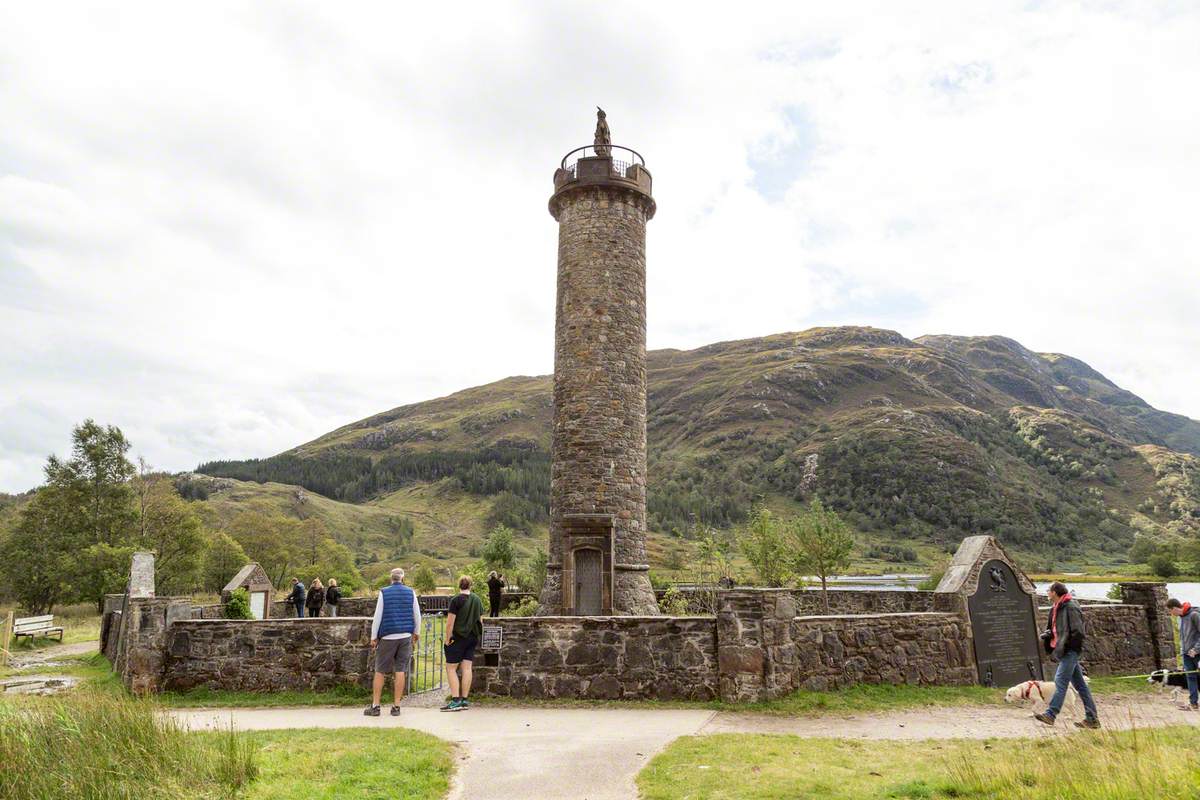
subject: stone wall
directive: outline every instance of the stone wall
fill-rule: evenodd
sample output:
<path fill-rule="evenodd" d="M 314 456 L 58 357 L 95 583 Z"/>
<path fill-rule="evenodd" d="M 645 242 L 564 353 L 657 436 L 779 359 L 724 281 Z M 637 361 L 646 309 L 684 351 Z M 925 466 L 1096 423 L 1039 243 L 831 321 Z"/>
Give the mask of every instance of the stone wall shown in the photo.
<path fill-rule="evenodd" d="M 343 597 L 340 601 L 338 607 L 339 617 L 350 617 L 373 616 L 376 600 L 374 596 L 364 597 Z M 271 619 L 295 618 L 294 607 L 282 601 L 273 601 L 271 605 Z M 322 610 L 322 618 L 328 616 L 328 606 Z M 308 613 L 306 608 L 306 618 Z"/>
<path fill-rule="evenodd" d="M 976 682 L 976 668 L 970 648 L 966 620 L 958 614 L 922 612 L 865 615 L 815 616 L 798 617 L 791 622 L 791 639 L 794 644 L 795 668 L 792 688 L 824 691 L 859 684 L 968 685 Z"/>
<path fill-rule="evenodd" d="M 956 605 L 951 597 L 931 591 L 897 591 L 875 590 L 829 589 L 828 594 L 831 614 L 839 615 L 908 613 L 941 611 L 952 612 Z M 817 615 L 825 613 L 822 595 L 818 588 L 794 592 L 799 615 Z"/>
<path fill-rule="evenodd" d="M 522 698 L 655 699 L 709 700 L 717 696 L 717 650 L 713 617 L 502 617 L 485 621 L 502 629 L 503 643 L 495 666 L 486 666 L 483 654 L 476 656 L 473 692 Z"/>
<path fill-rule="evenodd" d="M 265 692 L 292 689 L 327 690 L 342 684 L 368 686 L 373 669 L 369 647 L 370 621 L 360 618 L 316 619 L 218 620 L 191 620 L 176 622 L 167 634 L 165 643 L 164 688 L 170 690 L 186 690 L 198 687 L 232 690 Z"/>
<path fill-rule="evenodd" d="M 1147 673 L 1160 667 L 1154 640 L 1147 622 L 1146 607 L 1139 605 L 1106 603 L 1102 604 L 1081 603 L 1087 634 L 1085 638 L 1082 662 L 1087 674 L 1098 676 Z M 1050 611 L 1050 606 L 1040 606 L 1037 613 L 1039 632 L 1046 627 Z M 1052 679 L 1056 665 L 1043 650 L 1042 661 L 1046 679 Z"/>

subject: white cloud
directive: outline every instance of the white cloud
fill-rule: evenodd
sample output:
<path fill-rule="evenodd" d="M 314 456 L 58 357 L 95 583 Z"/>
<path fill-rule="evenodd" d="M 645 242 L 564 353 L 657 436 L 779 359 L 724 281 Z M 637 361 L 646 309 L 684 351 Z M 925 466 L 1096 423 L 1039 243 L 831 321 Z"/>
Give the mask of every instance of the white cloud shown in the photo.
<path fill-rule="evenodd" d="M 737 9 L 618 2 L 598 6 L 491 3 L 438 9 L 386 4 L 122 4 L 110 6 L 6 6 L 0 14 L 0 485 L 10 491 L 35 484 L 46 452 L 65 449 L 71 425 L 88 416 L 120 425 L 153 464 L 182 469 L 208 458 L 269 455 L 366 414 L 514 374 L 551 370 L 555 227 L 545 207 L 558 157 L 590 138 L 592 106 L 605 106 L 616 140 L 647 155 L 660 210 L 649 231 L 650 346 L 683 347 L 822 324 L 874 324 L 906 333 L 1005 334 L 1031 347 L 1075 354 L 1159 407 L 1200 417 L 1198 230 L 1200 110 L 1190 98 L 1200 67 L 1200 13 L 1189 5 L 1096 3 L 860 4 L 751 4 Z"/>

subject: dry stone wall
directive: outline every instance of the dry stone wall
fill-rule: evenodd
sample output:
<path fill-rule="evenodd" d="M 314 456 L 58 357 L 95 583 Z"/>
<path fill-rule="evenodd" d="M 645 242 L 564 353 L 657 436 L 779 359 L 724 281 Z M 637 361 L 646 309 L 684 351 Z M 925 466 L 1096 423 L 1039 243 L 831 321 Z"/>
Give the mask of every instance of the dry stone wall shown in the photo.
<path fill-rule="evenodd" d="M 512 617 L 486 620 L 486 625 L 498 625 L 504 633 L 497 666 L 486 666 L 482 654 L 475 661 L 473 692 L 519 698 L 660 699 L 708 700 L 717 697 L 717 653 L 714 623 L 712 617 Z"/>
<path fill-rule="evenodd" d="M 1147 623 L 1145 607 L 1138 605 L 1116 604 L 1080 604 L 1087 632 L 1081 660 L 1088 674 L 1098 676 L 1147 673 L 1160 667 L 1155 645 Z M 1039 631 L 1045 629 L 1050 611 L 1050 606 L 1041 606 L 1037 612 Z M 1047 679 L 1051 680 L 1057 665 L 1043 652 L 1043 668 Z"/>
<path fill-rule="evenodd" d="M 370 621 L 362 618 L 317 619 L 217 620 L 190 620 L 178 622 L 171 627 L 165 643 L 164 688 L 171 690 L 187 690 L 199 687 L 214 689 L 265 692 L 293 689 L 327 690 L 339 685 L 368 685 L 373 669 L 370 658 Z"/>
<path fill-rule="evenodd" d="M 860 684 L 969 685 L 976 681 L 976 668 L 970 651 L 966 620 L 958 614 L 922 612 L 918 613 L 797 617 L 792 623 L 791 634 L 796 657 L 793 688 L 824 691 Z"/>
<path fill-rule="evenodd" d="M 345 597 L 340 600 L 338 607 L 338 613 L 340 617 L 357 617 L 373 615 L 377 598 L 373 597 Z M 294 618 L 295 613 L 294 607 L 282 601 L 274 601 L 271 605 L 271 619 Z M 322 611 L 322 617 L 328 616 L 328 605 Z M 307 618 L 308 614 L 307 608 L 305 612 Z"/>

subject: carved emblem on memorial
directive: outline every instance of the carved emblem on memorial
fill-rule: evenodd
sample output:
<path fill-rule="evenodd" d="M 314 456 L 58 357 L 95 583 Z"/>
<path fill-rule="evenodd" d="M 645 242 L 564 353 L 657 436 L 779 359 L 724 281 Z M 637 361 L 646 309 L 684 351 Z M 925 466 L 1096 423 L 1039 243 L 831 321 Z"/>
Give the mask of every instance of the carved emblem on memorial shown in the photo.
<path fill-rule="evenodd" d="M 994 568 L 989 569 L 990 587 L 993 592 L 1003 592 L 1007 591 L 1007 586 L 1002 569 Z"/>
<path fill-rule="evenodd" d="M 964 598 L 972 634 L 972 644 L 980 683 L 989 686 L 1009 686 L 1023 681 L 1044 679 L 1038 642 L 1034 585 L 1013 563 L 1001 546 L 991 536 L 974 536 L 964 540 L 937 588 L 936 592 L 957 594 Z"/>

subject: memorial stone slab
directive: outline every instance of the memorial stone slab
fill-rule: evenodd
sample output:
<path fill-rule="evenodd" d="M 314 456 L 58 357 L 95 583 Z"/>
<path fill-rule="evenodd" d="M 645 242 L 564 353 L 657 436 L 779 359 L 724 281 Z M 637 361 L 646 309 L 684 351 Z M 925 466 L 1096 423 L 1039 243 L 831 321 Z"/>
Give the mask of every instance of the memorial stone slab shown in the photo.
<path fill-rule="evenodd" d="M 979 682 L 983 685 L 1005 687 L 1032 679 L 1043 680 L 1036 616 L 1035 590 L 1031 581 L 1014 565 L 998 542 L 991 536 L 975 536 L 964 540 L 936 590 L 943 593 L 956 593 L 965 598 Z"/>
<path fill-rule="evenodd" d="M 147 552 L 137 552 L 133 554 L 130 573 L 128 596 L 132 598 L 146 598 L 155 596 L 155 558 L 153 553 Z"/>

